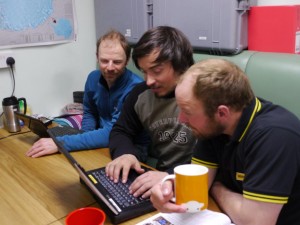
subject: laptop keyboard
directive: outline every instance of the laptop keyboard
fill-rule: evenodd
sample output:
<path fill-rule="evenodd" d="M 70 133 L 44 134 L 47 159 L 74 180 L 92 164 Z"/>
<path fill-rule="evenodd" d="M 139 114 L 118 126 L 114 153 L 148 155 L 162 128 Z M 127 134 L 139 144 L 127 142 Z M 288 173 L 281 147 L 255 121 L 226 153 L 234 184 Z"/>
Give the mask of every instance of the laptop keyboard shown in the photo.
<path fill-rule="evenodd" d="M 149 199 L 145 199 L 141 197 L 135 197 L 131 194 L 129 192 L 129 187 L 132 182 L 133 181 L 129 178 L 126 184 L 119 181 L 118 183 L 115 183 L 106 176 L 105 171 L 106 170 L 98 170 L 92 172 L 93 175 L 99 183 L 101 183 L 106 190 L 107 190 L 114 200 L 115 201 L 117 202 L 121 209 L 125 209 L 125 208 L 134 206 L 141 203 L 145 201 L 149 201 Z"/>
<path fill-rule="evenodd" d="M 71 127 L 65 126 L 55 126 L 57 127 L 49 128 L 47 132 L 52 134 L 55 137 L 67 135 L 72 135 L 77 134 L 85 132 L 84 131 L 76 129 Z"/>

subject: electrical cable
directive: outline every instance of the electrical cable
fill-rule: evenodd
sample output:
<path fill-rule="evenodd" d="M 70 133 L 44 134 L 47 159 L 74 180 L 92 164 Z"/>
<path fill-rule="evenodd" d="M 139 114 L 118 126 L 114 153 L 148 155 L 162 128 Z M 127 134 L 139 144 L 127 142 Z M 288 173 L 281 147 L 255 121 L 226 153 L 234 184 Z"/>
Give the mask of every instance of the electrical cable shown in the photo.
<path fill-rule="evenodd" d="M 11 70 L 13 82 L 13 88 L 11 96 L 13 96 L 15 91 L 15 80 L 13 66 L 15 63 L 15 59 L 12 57 L 8 57 L 6 60 L 6 64 L 9 65 L 9 66 Z M 4 113 L 3 111 L 0 116 L 1 119 Z M 4 139 L 2 138 L 0 138 L 0 139 Z"/>
<path fill-rule="evenodd" d="M 30 129 L 29 131 L 25 131 L 16 133 L 12 133 L 6 136 L 4 136 L 0 137 L 0 140 L 2 140 L 9 137 L 13 136 L 27 133 L 31 132 Z"/>
<path fill-rule="evenodd" d="M 13 82 L 13 88 L 11 96 L 13 96 L 15 91 L 15 80 L 13 66 L 15 63 L 15 61 L 13 57 L 8 57 L 6 60 L 7 65 L 9 65 L 11 70 Z"/>

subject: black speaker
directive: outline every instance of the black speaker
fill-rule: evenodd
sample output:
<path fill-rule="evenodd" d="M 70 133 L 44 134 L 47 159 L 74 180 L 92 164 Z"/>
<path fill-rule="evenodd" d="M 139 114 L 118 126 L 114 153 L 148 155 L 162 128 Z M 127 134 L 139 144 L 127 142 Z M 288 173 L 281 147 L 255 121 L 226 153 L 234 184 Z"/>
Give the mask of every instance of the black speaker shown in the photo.
<path fill-rule="evenodd" d="M 74 103 L 83 103 L 83 101 L 84 91 L 74 91 L 73 94 L 73 99 Z"/>

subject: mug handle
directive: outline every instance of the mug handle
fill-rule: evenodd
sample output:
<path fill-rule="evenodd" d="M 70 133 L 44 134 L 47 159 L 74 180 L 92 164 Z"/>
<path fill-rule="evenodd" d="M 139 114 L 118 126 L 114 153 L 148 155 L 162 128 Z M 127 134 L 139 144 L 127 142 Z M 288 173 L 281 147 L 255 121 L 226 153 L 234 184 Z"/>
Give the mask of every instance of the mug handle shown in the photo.
<path fill-rule="evenodd" d="M 161 182 L 161 184 L 162 184 L 167 181 L 169 180 L 173 180 L 174 182 L 175 178 L 175 174 L 170 174 L 172 175 L 168 175 L 163 178 Z M 173 198 L 172 196 L 171 201 L 175 203 L 176 202 L 176 198 L 174 196 Z"/>

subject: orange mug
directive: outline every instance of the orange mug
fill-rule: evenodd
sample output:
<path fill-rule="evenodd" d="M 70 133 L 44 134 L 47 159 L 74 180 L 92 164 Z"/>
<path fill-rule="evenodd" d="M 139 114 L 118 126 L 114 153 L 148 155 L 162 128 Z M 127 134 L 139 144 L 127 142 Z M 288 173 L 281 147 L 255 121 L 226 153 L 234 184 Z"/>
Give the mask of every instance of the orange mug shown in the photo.
<path fill-rule="evenodd" d="M 105 213 L 100 209 L 93 207 L 87 207 L 83 208 L 80 208 L 73 211 L 69 214 L 68 215 L 65 222 L 66 224 L 67 225 L 104 225 L 104 224 L 106 217 Z"/>
<path fill-rule="evenodd" d="M 175 188 L 174 187 L 175 192 L 175 196 L 172 200 L 178 205 L 183 204 L 187 207 L 187 212 L 198 212 L 207 209 L 208 203 L 208 168 L 204 166 L 200 165 L 192 164 L 184 164 L 186 165 L 181 165 L 174 168 L 174 174 L 166 176 L 162 181 L 162 183 L 168 180 L 174 180 Z"/>

